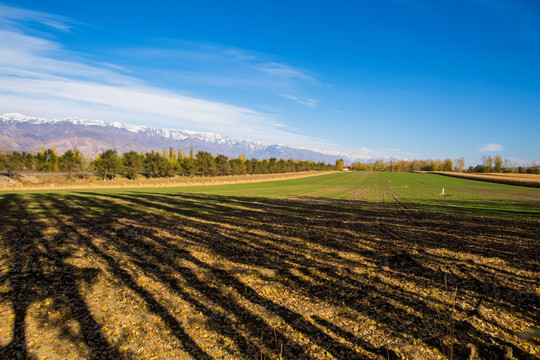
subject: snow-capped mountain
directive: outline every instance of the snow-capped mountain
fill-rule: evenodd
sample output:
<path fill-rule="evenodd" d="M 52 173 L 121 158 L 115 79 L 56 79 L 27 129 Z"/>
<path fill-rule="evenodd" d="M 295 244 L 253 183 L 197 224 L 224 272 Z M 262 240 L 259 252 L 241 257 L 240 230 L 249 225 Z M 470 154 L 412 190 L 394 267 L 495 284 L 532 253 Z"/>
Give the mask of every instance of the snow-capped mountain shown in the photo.
<path fill-rule="evenodd" d="M 244 152 L 246 158 L 289 158 L 333 163 L 338 157 L 350 162 L 359 160 L 358 156 L 337 152 L 330 152 L 290 147 L 230 137 L 208 132 L 198 132 L 189 130 L 163 129 L 98 120 L 82 119 L 71 117 L 60 119 L 49 119 L 33 117 L 16 113 L 0 114 L 0 151 L 25 151 L 30 152 L 54 146 L 60 154 L 68 149 L 78 148 L 83 154 L 94 155 L 107 149 L 116 148 L 120 153 L 131 150 L 140 151 L 159 150 L 172 147 L 176 150 L 183 149 L 189 151 L 191 144 L 196 152 L 200 150 L 222 154 L 231 157 L 237 157 Z M 364 154 L 362 160 L 368 160 Z"/>

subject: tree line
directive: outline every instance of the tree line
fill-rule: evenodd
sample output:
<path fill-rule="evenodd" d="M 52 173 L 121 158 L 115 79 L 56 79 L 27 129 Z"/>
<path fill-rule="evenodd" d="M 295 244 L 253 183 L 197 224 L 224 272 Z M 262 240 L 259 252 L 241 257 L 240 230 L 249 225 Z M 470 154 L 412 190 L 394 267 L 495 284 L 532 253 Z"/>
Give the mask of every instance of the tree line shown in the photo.
<path fill-rule="evenodd" d="M 540 174 L 540 165 L 539 167 L 534 160 L 530 166 L 519 166 L 515 165 L 512 161 L 508 159 L 503 159 L 499 154 L 493 157 L 484 155 L 481 159 L 482 163 L 468 169 L 469 172 L 488 173 L 521 173 L 536 174 Z"/>
<path fill-rule="evenodd" d="M 376 171 L 399 172 L 428 171 L 463 171 L 465 164 L 465 158 L 459 158 L 454 160 L 450 159 L 438 160 L 433 160 L 429 159 L 425 160 L 377 160 L 374 162 L 353 162 L 349 169 L 359 171 Z"/>
<path fill-rule="evenodd" d="M 10 177 L 13 172 L 22 171 L 55 172 L 60 171 L 67 172 L 70 181 L 74 173 L 85 176 L 91 173 L 97 173 L 105 180 L 112 179 L 119 173 L 130 179 L 135 179 L 140 175 L 152 178 L 161 177 L 170 177 L 176 174 L 213 176 L 226 175 L 280 173 L 286 172 L 340 170 L 346 168 L 344 159 L 337 159 L 334 165 L 318 162 L 270 158 L 261 160 L 253 158 L 248 160 L 243 153 L 237 158 L 230 158 L 222 154 L 213 155 L 205 150 L 194 153 L 193 146 L 187 154 L 185 150 L 165 149 L 161 151 L 139 152 L 131 151 L 120 154 L 114 149 L 109 149 L 92 158 L 84 155 L 77 149 L 70 149 L 59 155 L 54 147 L 47 149 L 43 148 L 36 153 L 20 152 L 0 152 L 0 171 L 7 171 Z M 457 171 L 489 173 L 493 172 L 540 173 L 540 167 L 534 162 L 528 167 L 515 166 L 510 160 L 498 156 L 482 156 L 482 164 L 465 168 L 465 158 L 437 160 L 378 160 L 374 162 L 353 162 L 349 170 L 358 171 L 377 171 L 400 172 L 427 171 Z"/>
<path fill-rule="evenodd" d="M 448 172 L 452 171 L 463 172 L 492 173 L 519 173 L 540 174 L 540 168 L 534 160 L 530 166 L 518 166 L 509 159 L 503 159 L 499 154 L 493 157 L 489 156 L 485 156 L 481 157 L 482 163 L 475 166 L 471 166 L 465 169 L 465 159 L 461 157 L 453 160 L 448 158 L 443 160 L 392 160 L 386 161 L 382 160 L 378 160 L 374 162 L 353 162 L 349 169 L 359 171 L 377 171 L 400 172 L 427 171 L 444 171 Z M 342 159 L 336 160 L 336 168 L 340 169 L 344 167 L 344 163 Z"/>
<path fill-rule="evenodd" d="M 247 159 L 243 153 L 237 158 L 230 158 L 222 154 L 213 155 L 205 151 L 197 151 L 195 154 L 192 146 L 187 154 L 185 150 L 163 149 L 162 153 L 157 151 L 143 152 L 129 151 L 120 155 L 115 149 L 109 149 L 92 158 L 85 156 L 77 149 L 70 149 L 59 156 L 55 148 L 43 149 L 37 153 L 19 152 L 0 152 L 0 171 L 7 171 L 9 176 L 18 171 L 67 172 L 69 179 L 76 173 L 83 176 L 93 173 L 97 173 L 105 180 L 113 179 L 116 175 L 121 174 L 129 179 L 136 179 L 140 174 L 149 178 L 164 177 L 171 177 L 177 174 L 213 176 L 226 175 L 279 173 L 289 172 L 333 170 L 336 166 L 322 162 L 307 161 L 288 159 L 290 160 L 272 158 L 260 160 L 255 158 Z"/>

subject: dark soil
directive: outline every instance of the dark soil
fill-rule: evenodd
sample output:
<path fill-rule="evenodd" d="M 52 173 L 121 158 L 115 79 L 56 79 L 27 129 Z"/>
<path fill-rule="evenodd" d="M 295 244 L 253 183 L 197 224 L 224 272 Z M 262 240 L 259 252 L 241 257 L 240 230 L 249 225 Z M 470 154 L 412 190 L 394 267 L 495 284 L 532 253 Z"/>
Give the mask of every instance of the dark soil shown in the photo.
<path fill-rule="evenodd" d="M 372 202 L 305 198 L 285 199 L 163 194 L 4 194 L 0 199 L 0 357 L 14 359 L 99 359 L 103 358 L 178 359 L 430 359 L 445 358 L 468 359 L 472 351 L 481 359 L 535 359 L 540 351 L 539 342 L 522 340 L 516 333 L 540 326 L 539 251 L 540 228 L 538 220 L 520 220 L 477 215 L 455 216 L 415 208 L 414 216 L 400 207 L 384 207 Z"/>

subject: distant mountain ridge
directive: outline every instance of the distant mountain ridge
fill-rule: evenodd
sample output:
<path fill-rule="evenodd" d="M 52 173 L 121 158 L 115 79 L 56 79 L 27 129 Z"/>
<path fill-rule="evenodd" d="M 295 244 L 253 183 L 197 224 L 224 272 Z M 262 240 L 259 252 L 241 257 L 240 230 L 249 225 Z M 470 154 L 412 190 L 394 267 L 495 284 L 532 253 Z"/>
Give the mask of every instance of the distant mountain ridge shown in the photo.
<path fill-rule="evenodd" d="M 246 158 L 276 158 L 308 160 L 319 162 L 333 163 L 337 158 L 344 158 L 348 163 L 359 159 L 344 153 L 319 151 L 264 143 L 256 141 L 224 136 L 210 132 L 200 132 L 185 130 L 153 128 L 99 120 L 82 119 L 71 117 L 60 119 L 49 119 L 33 117 L 17 113 L 0 114 L 0 150 L 33 152 L 43 147 L 48 148 L 55 146 L 60 154 L 69 149 L 78 148 L 83 154 L 94 155 L 107 149 L 115 148 L 121 153 L 132 150 L 139 151 L 145 151 L 168 149 L 172 147 L 176 150 L 185 148 L 188 152 L 192 144 L 195 151 L 199 150 L 222 154 L 231 157 L 237 157 L 244 152 Z"/>

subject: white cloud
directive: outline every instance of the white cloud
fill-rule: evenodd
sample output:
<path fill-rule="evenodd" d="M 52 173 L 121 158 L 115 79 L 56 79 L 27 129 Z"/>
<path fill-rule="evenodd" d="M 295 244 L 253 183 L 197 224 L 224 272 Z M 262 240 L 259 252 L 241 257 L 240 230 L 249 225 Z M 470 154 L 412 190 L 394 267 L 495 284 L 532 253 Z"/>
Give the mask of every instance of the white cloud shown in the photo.
<path fill-rule="evenodd" d="M 152 62 L 158 61 L 161 69 L 138 69 L 139 73 L 148 73 L 155 77 L 168 81 L 209 85 L 219 87 L 253 90 L 274 95 L 278 95 L 284 92 L 297 91 L 299 87 L 307 85 L 312 86 L 319 83 L 305 71 L 274 60 L 272 56 L 264 53 L 212 44 L 203 44 L 186 41 L 170 40 L 160 40 L 153 43 L 151 47 L 143 47 L 113 50 L 112 55 L 118 57 L 128 56 Z"/>
<path fill-rule="evenodd" d="M 116 68 L 114 64 L 91 63 L 80 54 L 71 53 L 58 42 L 26 34 L 22 30 L 0 24 L 0 112 L 19 112 L 33 116 L 56 117 L 71 116 L 161 127 L 179 128 L 218 132 L 227 135 L 273 143 L 301 146 L 318 147 L 326 143 L 322 140 L 292 133 L 273 116 L 247 108 L 180 94 L 176 92 L 148 85 L 140 79 L 127 75 L 124 68 Z M 23 12 L 16 16 L 11 12 L 10 19 L 28 19 L 30 15 Z M 233 58 L 243 57 L 241 52 L 227 54 Z M 45 14 L 39 14 L 43 20 L 47 18 Z M 247 61 L 250 59 L 238 59 L 234 61 Z"/>
<path fill-rule="evenodd" d="M 503 146 L 499 144 L 482 144 L 481 146 L 480 144 L 479 152 L 483 153 L 484 152 L 494 152 L 503 151 Z"/>
<path fill-rule="evenodd" d="M 65 51 L 60 44 L 49 40 L 26 35 L 14 30 L 0 30 L 0 76 L 42 79 L 60 77 L 71 79 L 83 79 L 124 85 L 140 83 L 137 79 L 125 76 L 118 72 L 110 69 L 110 65 L 106 67 L 95 66 L 84 64 L 78 60 L 76 56 Z"/>
<path fill-rule="evenodd" d="M 296 134 L 276 116 L 248 108 L 181 94 L 179 90 L 170 90 L 151 85 L 139 76 L 141 68 L 134 69 L 124 62 L 121 67 L 109 61 L 92 62 L 84 54 L 74 53 L 64 48 L 62 44 L 38 35 L 29 35 L 25 22 L 37 22 L 62 30 L 69 30 L 68 20 L 53 15 L 0 6 L 0 113 L 17 112 L 32 116 L 52 118 L 75 117 L 150 126 L 215 132 L 226 135 L 272 143 L 312 149 L 321 149 L 332 147 L 326 140 Z M 261 91 L 266 88 L 277 97 L 290 89 L 295 90 L 298 82 L 316 83 L 316 80 L 302 71 L 274 61 L 259 53 L 204 45 L 183 51 L 171 49 L 144 49 L 139 53 L 170 59 L 162 53 L 177 54 L 177 58 L 171 57 L 171 71 L 165 70 L 167 76 L 178 72 L 178 58 L 191 59 L 194 67 L 201 62 L 228 64 L 220 85 L 227 87 L 235 86 L 235 80 L 240 86 L 257 87 Z M 311 107 L 316 106 L 316 100 L 288 95 L 281 95 L 300 104 Z M 206 71 L 203 66 L 202 71 L 187 71 L 186 74 L 208 79 L 214 77 L 218 72 Z M 365 157 L 372 150 L 360 149 L 360 154 Z M 158 69 L 146 69 L 150 72 Z"/>
<path fill-rule="evenodd" d="M 68 23 L 73 23 L 73 21 L 64 17 L 46 13 L 24 9 L 7 6 L 0 4 L 0 23 L 4 23 L 4 26 L 9 25 L 14 26 L 19 25 L 23 22 L 35 22 L 63 31 L 69 31 L 71 27 Z"/>
<path fill-rule="evenodd" d="M 268 62 L 261 65 L 257 67 L 258 70 L 276 76 L 289 79 L 293 79 L 293 78 L 315 82 L 315 79 L 309 76 L 304 73 L 289 66 L 275 62 Z"/>
<path fill-rule="evenodd" d="M 299 104 L 309 107 L 316 107 L 317 103 L 319 103 L 315 100 L 310 98 L 302 98 L 290 95 L 284 94 L 280 95 Z"/>

